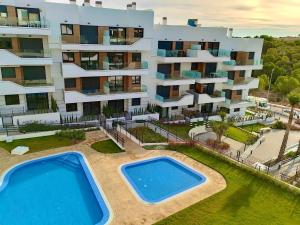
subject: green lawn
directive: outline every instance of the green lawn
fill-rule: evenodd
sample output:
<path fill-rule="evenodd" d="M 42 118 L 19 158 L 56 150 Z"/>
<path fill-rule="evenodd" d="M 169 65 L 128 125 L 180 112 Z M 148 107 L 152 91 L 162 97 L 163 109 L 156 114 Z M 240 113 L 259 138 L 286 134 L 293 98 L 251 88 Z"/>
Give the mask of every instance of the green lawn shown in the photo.
<path fill-rule="evenodd" d="M 190 138 L 188 134 L 189 130 L 193 128 L 194 124 L 169 124 L 157 123 L 157 125 L 175 135 L 185 140 Z"/>
<path fill-rule="evenodd" d="M 271 181 L 256 174 L 240 167 L 218 156 L 208 152 L 190 147 L 181 146 L 176 149 L 182 153 L 210 167 L 219 172 L 225 177 L 227 184 L 226 189 L 177 213 L 155 224 L 158 225 L 246 225 L 300 225 L 300 195 L 285 189 L 275 184 Z"/>
<path fill-rule="evenodd" d="M 243 125 L 239 127 L 243 129 L 244 129 L 250 132 L 254 132 L 259 133 L 261 128 L 265 128 L 266 126 L 264 124 L 256 123 L 257 124 Z"/>
<path fill-rule="evenodd" d="M 133 128 L 129 128 L 128 130 L 129 132 L 142 142 L 145 143 L 158 143 L 167 142 L 167 139 L 159 134 L 154 132 L 154 131 L 147 127 L 143 126 L 139 127 Z"/>
<path fill-rule="evenodd" d="M 236 127 L 231 126 L 227 131 L 225 134 L 225 136 L 226 136 L 237 141 L 247 144 L 252 144 L 256 141 L 257 137 L 254 135 L 246 131 L 240 129 Z"/>
<path fill-rule="evenodd" d="M 0 147 L 10 152 L 13 149 L 18 146 L 25 146 L 29 147 L 30 151 L 29 152 L 31 153 L 53 148 L 57 148 L 60 147 L 73 145 L 74 143 L 72 139 L 64 137 L 58 137 L 57 135 L 53 135 L 53 136 L 42 137 L 26 139 L 18 140 L 16 140 L 10 143 L 2 142 L 0 142 Z"/>
<path fill-rule="evenodd" d="M 119 153 L 124 151 L 116 144 L 111 140 L 109 140 L 111 139 L 107 140 L 96 142 L 91 145 L 92 148 L 97 151 L 103 153 L 108 154 L 115 153 Z"/>

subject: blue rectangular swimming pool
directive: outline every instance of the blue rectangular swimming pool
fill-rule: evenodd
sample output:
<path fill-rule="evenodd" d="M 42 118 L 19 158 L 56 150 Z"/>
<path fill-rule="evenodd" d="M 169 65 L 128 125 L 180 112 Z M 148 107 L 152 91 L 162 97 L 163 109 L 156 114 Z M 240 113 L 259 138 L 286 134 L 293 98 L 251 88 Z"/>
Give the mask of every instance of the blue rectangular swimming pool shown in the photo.
<path fill-rule="evenodd" d="M 136 162 L 124 165 L 121 168 L 122 173 L 141 199 L 149 203 L 157 203 L 167 199 L 175 195 L 204 183 L 206 179 L 203 175 L 192 169 L 173 159 L 169 157 L 159 157 L 150 159 Z"/>

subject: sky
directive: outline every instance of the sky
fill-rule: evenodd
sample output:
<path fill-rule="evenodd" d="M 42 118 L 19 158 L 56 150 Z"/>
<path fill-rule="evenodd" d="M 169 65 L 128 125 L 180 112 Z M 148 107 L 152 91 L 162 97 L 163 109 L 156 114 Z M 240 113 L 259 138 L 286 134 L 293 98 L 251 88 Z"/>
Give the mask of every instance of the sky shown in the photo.
<path fill-rule="evenodd" d="M 298 36 L 300 33 L 300 0 L 134 0 L 137 4 L 137 9 L 153 9 L 155 14 L 155 23 L 160 23 L 165 15 L 168 19 L 168 24 L 186 24 L 188 18 L 197 18 L 199 22 L 202 26 L 222 26 L 234 28 L 234 36 L 252 36 L 264 34 L 275 36 Z M 122 0 L 102 0 L 103 4 L 103 7 L 125 9 L 127 4 L 131 3 L 131 0 L 126 1 Z M 48 1 L 63 2 L 68 2 L 68 0 L 50 0 Z M 92 5 L 95 0 L 91 0 Z M 76 0 L 81 2 L 84 0 Z"/>

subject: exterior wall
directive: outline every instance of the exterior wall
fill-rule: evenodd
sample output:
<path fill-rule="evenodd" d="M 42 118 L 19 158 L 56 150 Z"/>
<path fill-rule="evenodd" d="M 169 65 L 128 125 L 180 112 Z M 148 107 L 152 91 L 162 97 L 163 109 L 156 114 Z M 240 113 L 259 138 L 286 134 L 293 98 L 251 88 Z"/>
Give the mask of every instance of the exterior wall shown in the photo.
<path fill-rule="evenodd" d="M 144 35 L 143 39 L 152 41 L 152 50 L 141 50 L 133 44 L 126 51 L 124 62 L 129 65 L 132 61 L 132 52 L 141 52 L 141 61 L 147 61 L 149 66 L 149 74 L 141 77 L 141 84 L 147 86 L 147 91 L 148 97 L 141 98 L 141 106 L 132 106 L 132 99 L 124 99 L 125 110 L 129 111 L 133 111 L 140 108 L 146 108 L 148 102 L 155 103 L 156 87 L 156 79 L 157 65 L 156 54 L 158 45 L 158 41 L 173 41 L 172 50 L 176 47 L 175 42 L 179 40 L 184 41 L 182 50 L 187 51 L 194 44 L 201 42 L 220 42 L 220 49 L 238 52 L 236 60 L 238 64 L 247 65 L 251 65 L 246 67 L 241 67 L 245 72 L 245 78 L 240 77 L 240 70 L 234 71 L 234 82 L 240 82 L 247 78 L 251 77 L 252 71 L 251 64 L 254 62 L 248 59 L 249 52 L 254 52 L 254 61 L 260 60 L 263 41 L 262 39 L 238 38 L 231 38 L 228 34 L 228 28 L 218 27 L 197 27 L 165 25 L 154 25 L 154 12 L 151 10 L 121 10 L 78 5 L 57 3 L 40 0 L 35 1 L 29 0 L 2 0 L 1 4 L 8 5 L 8 16 L 17 18 L 14 6 L 40 8 L 41 12 L 41 18 L 45 18 L 49 23 L 51 29 L 48 29 L 49 34 L 45 35 L 32 35 L 32 38 L 43 38 L 44 49 L 51 49 L 53 64 L 46 66 L 46 75 L 48 83 L 54 81 L 55 89 L 53 95 L 57 102 L 61 114 L 66 116 L 75 114 L 79 116 L 83 115 L 83 103 L 77 102 L 78 112 L 66 112 L 65 90 L 72 90 L 78 92 L 82 90 L 82 78 L 85 75 L 80 74 L 76 79 L 76 87 L 71 89 L 65 89 L 64 84 L 64 78 L 62 68 L 62 45 L 69 43 L 80 44 L 80 25 L 89 25 L 98 27 L 98 35 L 97 39 L 99 45 L 104 43 L 103 34 L 111 27 L 126 27 L 126 38 L 131 40 L 134 39 L 134 28 L 144 28 Z M 98 52 L 99 54 L 99 67 L 103 69 L 103 62 L 107 55 L 107 51 L 117 51 L 112 47 L 119 47 L 111 45 L 111 50 L 103 50 L 93 49 L 94 45 L 84 45 L 74 55 L 74 64 L 80 66 L 80 50 Z M 141 85 L 132 85 L 132 76 L 137 75 L 127 73 L 124 77 L 124 90 L 128 92 L 137 92 L 141 91 Z M 179 90 L 175 90 L 173 86 L 175 84 L 170 84 L 170 97 L 184 96 L 191 87 L 185 83 L 179 85 Z M 180 71 L 175 71 L 173 62 L 171 73 L 174 77 L 181 78 L 183 71 L 191 70 L 191 62 L 181 62 Z M 25 95 L 20 95 L 20 106 L 4 106 L 4 96 L 0 96 L 0 107 L 5 108 L 11 108 L 26 107 Z M 182 113 L 182 109 L 188 107 L 178 100 L 178 108 L 176 109 L 176 102 L 172 110 L 168 105 L 169 111 L 169 115 L 177 115 Z M 61 35 L 61 24 L 73 24 L 73 35 Z M 237 90 L 232 90 L 232 100 L 242 100 L 247 97 L 249 90 L 244 88 L 241 96 L 236 94 Z M 22 67 L 16 67 L 16 73 L 17 77 L 14 79 L 5 79 L 10 81 L 17 82 L 23 80 Z M 100 92 L 104 91 L 104 84 L 108 76 L 114 76 L 103 74 L 99 71 Z M 224 67 L 223 61 L 216 58 L 217 71 L 229 71 L 230 69 Z M 202 72 L 204 77 L 206 62 L 199 60 L 197 71 Z M 224 84 L 214 81 L 210 81 L 215 84 L 214 90 L 221 92 L 224 88 Z M 19 47 L 17 36 L 9 34 L 6 36 L 13 36 L 13 49 L 18 51 Z M 196 91 L 204 92 L 204 85 L 196 83 Z M 216 111 L 223 104 L 213 103 L 213 111 Z M 194 109 L 200 109 L 204 105 L 195 104 Z M 101 107 L 107 104 L 106 99 L 101 102 Z M 242 113 L 246 110 L 242 107 L 238 113 Z M 233 108 L 229 107 L 231 113 L 235 113 Z M 206 43 L 203 49 L 208 49 L 208 44 Z"/>

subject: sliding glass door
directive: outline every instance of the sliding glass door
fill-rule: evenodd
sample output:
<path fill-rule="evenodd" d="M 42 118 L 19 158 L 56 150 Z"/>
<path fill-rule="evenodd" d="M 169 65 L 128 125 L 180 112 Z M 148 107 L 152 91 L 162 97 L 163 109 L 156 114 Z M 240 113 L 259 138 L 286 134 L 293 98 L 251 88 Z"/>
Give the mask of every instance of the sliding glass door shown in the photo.
<path fill-rule="evenodd" d="M 39 26 L 41 25 L 40 18 L 40 13 L 39 9 L 29 8 L 16 8 L 17 15 L 18 19 L 18 25 L 21 26 Z"/>

